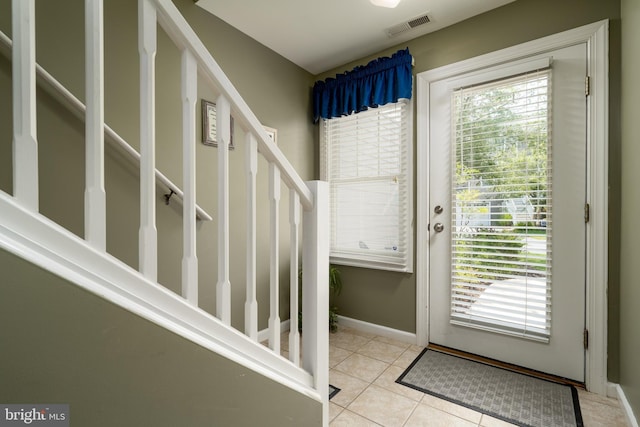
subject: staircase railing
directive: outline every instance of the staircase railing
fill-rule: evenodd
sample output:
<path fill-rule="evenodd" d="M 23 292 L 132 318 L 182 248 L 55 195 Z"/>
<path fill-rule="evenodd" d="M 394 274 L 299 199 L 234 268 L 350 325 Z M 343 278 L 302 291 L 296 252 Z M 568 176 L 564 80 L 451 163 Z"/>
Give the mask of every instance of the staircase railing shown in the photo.
<path fill-rule="evenodd" d="M 13 111 L 13 196 L 0 191 L 0 245 L 128 309 L 292 388 L 323 402 L 325 425 L 328 418 L 328 240 L 328 193 L 325 183 L 303 181 L 276 145 L 171 0 L 139 0 L 138 23 L 140 66 L 140 200 L 139 271 L 135 271 L 106 252 L 106 195 L 104 185 L 104 135 L 112 135 L 104 121 L 104 21 L 102 0 L 86 0 L 86 95 L 85 239 L 81 239 L 39 213 L 38 156 L 36 100 L 35 21 L 35 0 L 13 0 L 12 5 L 13 47 L 12 51 Z M 158 252 L 156 221 L 155 108 L 155 55 L 158 22 L 181 51 L 182 142 L 183 148 L 183 248 L 181 297 L 157 284 Z M 215 316 L 198 308 L 199 281 L 196 248 L 196 120 L 197 86 L 199 77 L 217 93 L 217 211 L 217 275 Z M 230 117 L 245 132 L 247 213 L 245 329 L 243 333 L 231 327 L 231 290 L 229 244 L 230 233 L 229 186 Z M 270 291 L 268 348 L 258 343 L 257 262 L 257 163 L 258 153 L 268 162 L 270 239 Z M 281 320 L 279 316 L 280 263 L 279 218 L 281 182 L 289 189 L 290 247 L 290 304 L 289 361 L 280 356 Z M 302 255 L 302 307 L 298 305 L 299 251 Z M 298 311 L 303 314 L 302 336 L 298 331 Z"/>
<path fill-rule="evenodd" d="M 60 101 L 76 115 L 80 119 L 84 120 L 86 116 L 86 106 L 74 95 L 56 79 L 36 62 L 36 77 L 40 86 L 52 96 Z M 104 127 L 105 140 L 111 143 L 114 148 L 123 154 L 125 158 L 138 166 L 140 161 L 140 154 L 117 133 L 109 126 L 105 122 Z M 157 183 L 164 185 L 169 193 L 174 195 L 181 200 L 183 199 L 183 193 L 181 189 L 160 171 L 156 169 L 155 174 Z M 0 31 L 0 52 L 11 59 L 12 44 L 11 40 L 4 32 Z M 196 205 L 196 211 L 198 219 L 206 221 L 210 221 L 214 219 L 200 206 Z"/>

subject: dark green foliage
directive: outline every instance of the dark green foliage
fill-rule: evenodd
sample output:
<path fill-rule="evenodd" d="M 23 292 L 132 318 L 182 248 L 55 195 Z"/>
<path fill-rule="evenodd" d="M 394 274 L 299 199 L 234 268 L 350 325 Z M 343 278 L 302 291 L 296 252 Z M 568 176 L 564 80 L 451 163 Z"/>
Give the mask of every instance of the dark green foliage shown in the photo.
<path fill-rule="evenodd" d="M 329 328 L 330 332 L 334 333 L 337 332 L 338 328 L 337 307 L 331 307 L 329 311 Z"/>
<path fill-rule="evenodd" d="M 338 296 L 341 292 L 343 283 L 340 275 L 340 271 L 334 266 L 330 264 L 329 271 L 329 288 L 334 296 Z M 337 314 L 338 310 L 337 307 L 330 306 L 329 313 L 329 328 L 330 332 L 337 332 L 338 326 L 338 321 Z"/>

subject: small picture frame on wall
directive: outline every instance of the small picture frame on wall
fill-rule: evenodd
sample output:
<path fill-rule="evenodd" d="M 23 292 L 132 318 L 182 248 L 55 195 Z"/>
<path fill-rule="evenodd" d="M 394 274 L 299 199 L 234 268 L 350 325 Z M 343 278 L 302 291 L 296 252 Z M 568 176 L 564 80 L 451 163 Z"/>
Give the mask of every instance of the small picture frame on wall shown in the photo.
<path fill-rule="evenodd" d="M 277 130 L 273 128 L 265 126 L 263 126 L 267 134 L 273 142 L 277 145 Z"/>
<path fill-rule="evenodd" d="M 201 103 L 202 117 L 202 144 L 210 146 L 217 147 L 217 112 L 215 103 L 202 99 Z M 229 150 L 234 150 L 235 148 L 233 143 L 234 127 L 234 121 L 232 116 L 230 122 L 231 134 L 229 146 Z"/>

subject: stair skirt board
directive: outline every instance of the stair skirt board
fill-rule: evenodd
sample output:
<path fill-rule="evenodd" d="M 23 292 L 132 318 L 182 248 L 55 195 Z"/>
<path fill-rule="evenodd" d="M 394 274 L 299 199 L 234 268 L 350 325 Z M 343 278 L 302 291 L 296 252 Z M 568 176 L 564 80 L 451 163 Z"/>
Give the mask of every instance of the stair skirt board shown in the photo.
<path fill-rule="evenodd" d="M 109 255 L 95 250 L 87 242 L 40 214 L 34 213 L 21 206 L 10 196 L 0 191 L 0 217 L 5 219 L 0 225 L 0 247 L 89 291 L 135 314 L 267 377 L 296 391 L 320 401 L 321 397 L 313 388 L 313 377 L 262 346 L 258 345 L 247 336 L 224 325 L 217 319 L 200 309 L 192 306 L 185 300 L 171 291 L 142 278 L 138 272 Z M 91 269 L 83 267 L 91 264 Z"/>

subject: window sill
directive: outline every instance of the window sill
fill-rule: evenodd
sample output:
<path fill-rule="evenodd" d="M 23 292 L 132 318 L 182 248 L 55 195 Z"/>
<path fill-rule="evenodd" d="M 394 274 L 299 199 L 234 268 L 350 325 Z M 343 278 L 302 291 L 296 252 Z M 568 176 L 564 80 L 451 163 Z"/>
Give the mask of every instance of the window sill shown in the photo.
<path fill-rule="evenodd" d="M 330 255 L 330 262 L 331 264 L 364 268 L 405 273 L 413 273 L 413 266 L 411 265 L 407 266 L 402 263 L 397 263 L 375 260 L 371 260 L 359 258 L 354 258 Z"/>

